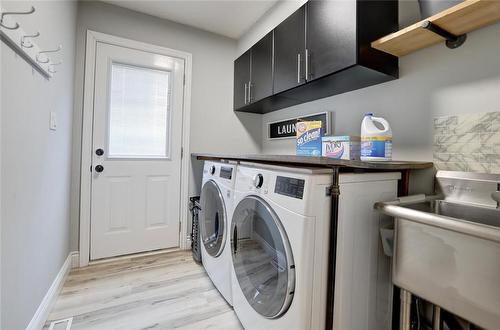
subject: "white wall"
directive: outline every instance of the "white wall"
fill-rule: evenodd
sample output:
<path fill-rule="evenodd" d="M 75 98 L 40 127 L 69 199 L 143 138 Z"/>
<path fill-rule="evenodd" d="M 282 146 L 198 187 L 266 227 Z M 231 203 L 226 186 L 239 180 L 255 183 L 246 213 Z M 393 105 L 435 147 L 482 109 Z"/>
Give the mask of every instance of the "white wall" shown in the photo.
<path fill-rule="evenodd" d="M 400 59 L 400 79 L 363 89 L 306 103 L 264 115 L 262 125 L 262 149 L 264 153 L 277 154 L 287 154 L 294 153 L 294 140 L 268 141 L 267 136 L 267 123 L 275 120 L 324 111 L 334 111 L 334 134 L 359 134 L 360 123 L 365 112 L 373 112 L 387 118 L 392 125 L 394 136 L 394 158 L 412 160 L 432 160 L 432 139 L 433 131 L 432 124 L 434 116 L 462 113 L 500 111 L 498 103 L 500 86 L 500 43 L 496 41 L 500 32 L 500 23 L 469 34 L 468 39 L 462 47 L 451 51 L 442 44 L 425 49 Z M 240 39 L 238 49 L 242 53 L 273 27 L 277 25 L 281 20 L 270 21 L 269 17 L 282 17 L 287 10 L 290 15 L 294 9 L 287 3 L 280 3 L 271 10 L 276 14 L 270 13 Z M 404 26 L 419 19 L 418 6 L 416 1 L 400 1 L 400 25 Z"/>
<path fill-rule="evenodd" d="M 1 195 L 1 329 L 25 329 L 69 253 L 69 208 L 72 117 L 73 108 L 74 59 L 76 12 L 76 3 L 68 1 L 30 1 L 8 2 L 2 1 L 3 8 L 17 10 L 36 7 L 36 13 L 16 18 L 25 31 L 42 33 L 36 42 L 44 49 L 50 49 L 61 43 L 65 49 L 56 57 L 64 61 L 54 79 L 46 80 L 21 58 L 2 42 L 1 47 Z M 49 111 L 57 112 L 58 131 L 49 131 Z"/>
<path fill-rule="evenodd" d="M 236 114 L 232 111 L 233 83 L 233 62 L 236 56 L 236 41 L 183 25 L 107 4 L 98 2 L 85 1 L 79 3 L 77 35 L 76 79 L 75 88 L 75 114 L 74 119 L 72 211 L 72 249 L 78 249 L 79 201 L 79 191 L 82 101 L 85 34 L 87 29 L 189 52 L 193 55 L 190 152 L 228 152 L 255 153 L 260 151 L 261 127 L 261 119 L 259 115 L 251 114 Z M 198 193 L 201 182 L 201 168 L 198 162 L 193 162 L 190 180 L 190 194 Z"/>

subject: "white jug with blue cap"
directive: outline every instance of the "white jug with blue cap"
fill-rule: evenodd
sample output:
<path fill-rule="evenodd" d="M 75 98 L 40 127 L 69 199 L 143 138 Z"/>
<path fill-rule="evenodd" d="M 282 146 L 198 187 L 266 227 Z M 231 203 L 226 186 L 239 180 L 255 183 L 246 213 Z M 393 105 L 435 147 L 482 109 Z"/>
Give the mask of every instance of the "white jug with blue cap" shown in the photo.
<path fill-rule="evenodd" d="M 383 118 L 374 116 L 373 113 L 367 113 L 364 117 L 361 126 L 361 161 L 388 161 L 392 160 L 392 131 L 387 120 Z"/>

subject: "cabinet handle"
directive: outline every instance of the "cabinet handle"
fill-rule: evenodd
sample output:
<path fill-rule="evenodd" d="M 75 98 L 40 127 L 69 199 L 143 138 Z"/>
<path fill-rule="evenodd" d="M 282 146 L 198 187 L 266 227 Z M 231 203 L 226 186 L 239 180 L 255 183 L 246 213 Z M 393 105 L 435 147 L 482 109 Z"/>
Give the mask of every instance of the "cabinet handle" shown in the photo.
<path fill-rule="evenodd" d="M 301 55 L 299 52 L 297 55 L 297 84 L 300 84 L 301 82 Z"/>
<path fill-rule="evenodd" d="M 249 104 L 253 101 L 252 98 L 252 92 L 251 90 L 252 84 L 249 80 L 248 85 L 248 104 Z"/>
<path fill-rule="evenodd" d="M 309 59 L 310 61 L 309 52 L 307 48 L 305 50 L 305 79 L 306 81 L 309 80 L 310 76 L 309 78 Z"/>
<path fill-rule="evenodd" d="M 244 86 L 244 103 L 246 106 L 248 97 L 247 88 L 247 83 L 245 83 Z"/>

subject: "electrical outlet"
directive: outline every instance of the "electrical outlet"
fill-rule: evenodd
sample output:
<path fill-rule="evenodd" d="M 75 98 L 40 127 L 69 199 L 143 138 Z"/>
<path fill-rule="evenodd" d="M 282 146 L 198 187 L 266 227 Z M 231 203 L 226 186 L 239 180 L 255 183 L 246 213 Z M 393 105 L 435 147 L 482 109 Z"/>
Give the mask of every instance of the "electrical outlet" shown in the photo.
<path fill-rule="evenodd" d="M 57 118 L 56 113 L 52 111 L 51 113 L 50 111 L 50 115 L 49 128 L 51 130 L 56 130 L 57 128 Z"/>

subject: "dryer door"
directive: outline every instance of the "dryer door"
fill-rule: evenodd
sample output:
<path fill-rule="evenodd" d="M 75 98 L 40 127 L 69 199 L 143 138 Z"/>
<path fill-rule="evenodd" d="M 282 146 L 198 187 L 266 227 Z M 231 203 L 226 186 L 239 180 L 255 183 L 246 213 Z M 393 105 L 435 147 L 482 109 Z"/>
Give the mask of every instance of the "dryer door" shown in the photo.
<path fill-rule="evenodd" d="M 285 231 L 277 215 L 264 200 L 256 196 L 248 196 L 237 205 L 232 220 L 232 237 L 231 241 L 233 265 L 239 285 L 248 302 L 256 312 L 267 318 L 276 318 L 286 312 L 291 303 L 295 286 L 295 268 L 291 248 Z"/>
<path fill-rule="evenodd" d="M 208 254 L 213 257 L 217 257 L 223 252 L 226 235 L 226 211 L 222 193 L 217 185 L 214 181 L 210 180 L 203 185 L 200 200 L 201 209 L 200 214 L 201 240 Z"/>

